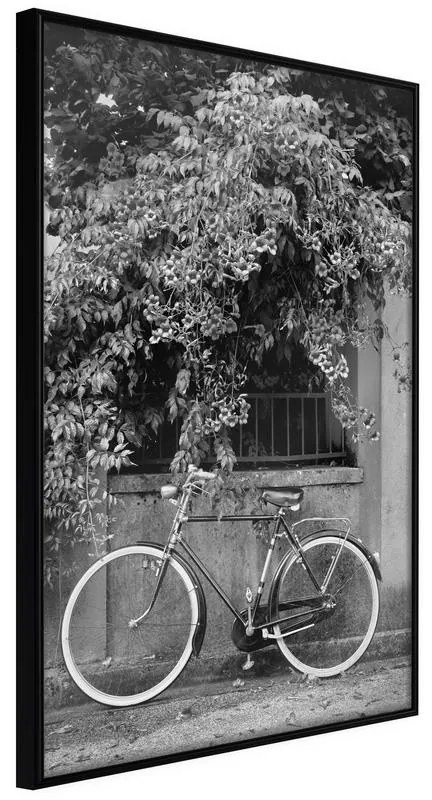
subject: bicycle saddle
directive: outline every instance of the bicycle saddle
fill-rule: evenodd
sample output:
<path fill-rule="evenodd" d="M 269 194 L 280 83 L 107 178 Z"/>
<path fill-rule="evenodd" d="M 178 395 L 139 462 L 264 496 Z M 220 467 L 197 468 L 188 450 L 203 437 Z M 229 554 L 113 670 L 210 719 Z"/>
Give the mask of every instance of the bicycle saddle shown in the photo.
<path fill-rule="evenodd" d="M 298 504 L 302 501 L 304 494 L 303 489 L 296 487 L 287 487 L 282 490 L 265 490 L 262 495 L 262 501 L 281 507 L 290 507 Z"/>

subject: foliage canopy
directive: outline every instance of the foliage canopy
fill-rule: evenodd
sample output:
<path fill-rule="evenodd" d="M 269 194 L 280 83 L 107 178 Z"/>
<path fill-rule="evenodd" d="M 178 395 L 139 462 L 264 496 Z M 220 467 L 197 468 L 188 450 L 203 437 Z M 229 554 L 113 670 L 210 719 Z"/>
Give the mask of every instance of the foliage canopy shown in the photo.
<path fill-rule="evenodd" d="M 229 432 L 247 419 L 246 375 L 251 363 L 261 367 L 268 351 L 274 352 L 282 372 L 289 373 L 294 352 L 302 351 L 310 366 L 309 382 L 332 389 L 336 414 L 353 436 L 377 438 L 372 411 L 357 406 L 349 390 L 346 347 L 378 342 L 384 333 L 380 315 L 386 282 L 392 291 L 409 291 L 409 253 L 412 169 L 411 109 L 408 92 L 355 80 L 194 50 L 70 29 L 67 42 L 64 28 L 51 26 L 46 39 L 45 90 L 46 158 L 45 186 L 50 215 L 47 233 L 60 237 L 60 245 L 45 262 L 46 514 L 64 525 L 71 538 L 94 536 L 99 484 L 95 472 L 129 465 L 132 452 L 155 435 L 164 417 L 181 419 L 180 441 L 171 469 L 181 471 L 214 453 L 221 468 L 230 472 L 235 462 Z"/>

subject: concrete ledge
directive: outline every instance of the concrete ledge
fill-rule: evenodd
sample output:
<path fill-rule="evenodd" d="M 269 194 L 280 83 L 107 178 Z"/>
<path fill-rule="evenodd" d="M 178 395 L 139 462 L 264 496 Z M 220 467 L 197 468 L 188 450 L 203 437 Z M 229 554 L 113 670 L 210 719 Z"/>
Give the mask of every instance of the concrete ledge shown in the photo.
<path fill-rule="evenodd" d="M 238 486 L 254 483 L 258 488 L 294 486 L 299 487 L 321 485 L 358 484 L 363 482 L 363 469 L 343 466 L 335 467 L 323 466 L 273 470 L 267 469 L 248 471 L 237 471 L 233 473 L 232 477 Z M 183 478 L 174 477 L 169 474 L 129 474 L 127 475 L 110 475 L 107 480 L 111 493 L 122 494 L 132 493 L 139 494 L 158 492 L 161 486 L 167 483 L 182 483 Z"/>

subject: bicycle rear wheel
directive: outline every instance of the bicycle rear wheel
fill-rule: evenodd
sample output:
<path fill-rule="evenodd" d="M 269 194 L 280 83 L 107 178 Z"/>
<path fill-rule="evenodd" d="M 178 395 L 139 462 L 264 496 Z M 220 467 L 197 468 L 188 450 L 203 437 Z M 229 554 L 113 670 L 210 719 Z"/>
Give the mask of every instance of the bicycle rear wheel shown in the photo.
<path fill-rule="evenodd" d="M 335 608 L 312 626 L 277 641 L 281 652 L 293 667 L 301 672 L 319 677 L 329 677 L 345 671 L 360 659 L 369 645 L 374 634 L 379 614 L 379 595 L 378 584 L 373 568 L 362 550 L 352 541 L 346 540 L 337 562 L 327 590 L 335 602 Z M 277 615 L 283 616 L 283 602 L 318 594 L 295 552 L 288 558 L 280 580 L 275 609 Z M 307 562 L 321 587 L 333 561 L 337 557 L 343 537 L 337 534 L 320 535 L 305 543 L 303 547 Z M 274 633 L 279 636 L 288 631 L 288 624 L 282 623 L 273 627 Z"/>
<path fill-rule="evenodd" d="M 81 690 L 98 702 L 114 706 L 127 706 L 145 702 L 162 692 L 178 677 L 190 658 L 194 633 L 199 621 L 197 594 L 189 574 L 173 554 L 169 559 L 154 607 L 147 617 L 135 627 L 128 624 L 143 614 L 152 600 L 162 555 L 161 549 L 150 545 L 134 545 L 108 553 L 93 564 L 82 577 L 73 591 L 66 607 L 62 625 L 62 644 L 65 663 L 72 678 Z"/>

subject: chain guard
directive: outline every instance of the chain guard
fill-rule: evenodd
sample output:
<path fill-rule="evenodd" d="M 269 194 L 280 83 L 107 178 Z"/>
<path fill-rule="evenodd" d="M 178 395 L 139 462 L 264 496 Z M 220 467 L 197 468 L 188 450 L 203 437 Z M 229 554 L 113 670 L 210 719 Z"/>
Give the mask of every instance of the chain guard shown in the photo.
<path fill-rule="evenodd" d="M 235 618 L 232 628 L 231 634 L 232 640 L 239 651 L 244 652 L 252 652 L 270 646 L 275 643 L 270 640 L 262 638 L 262 630 L 256 630 L 251 636 L 247 636 L 245 628 L 238 618 Z M 258 612 L 255 618 L 256 624 L 264 624 L 267 619 L 267 606 L 263 606 Z M 247 622 L 248 617 L 247 608 L 240 612 L 243 619 Z"/>

